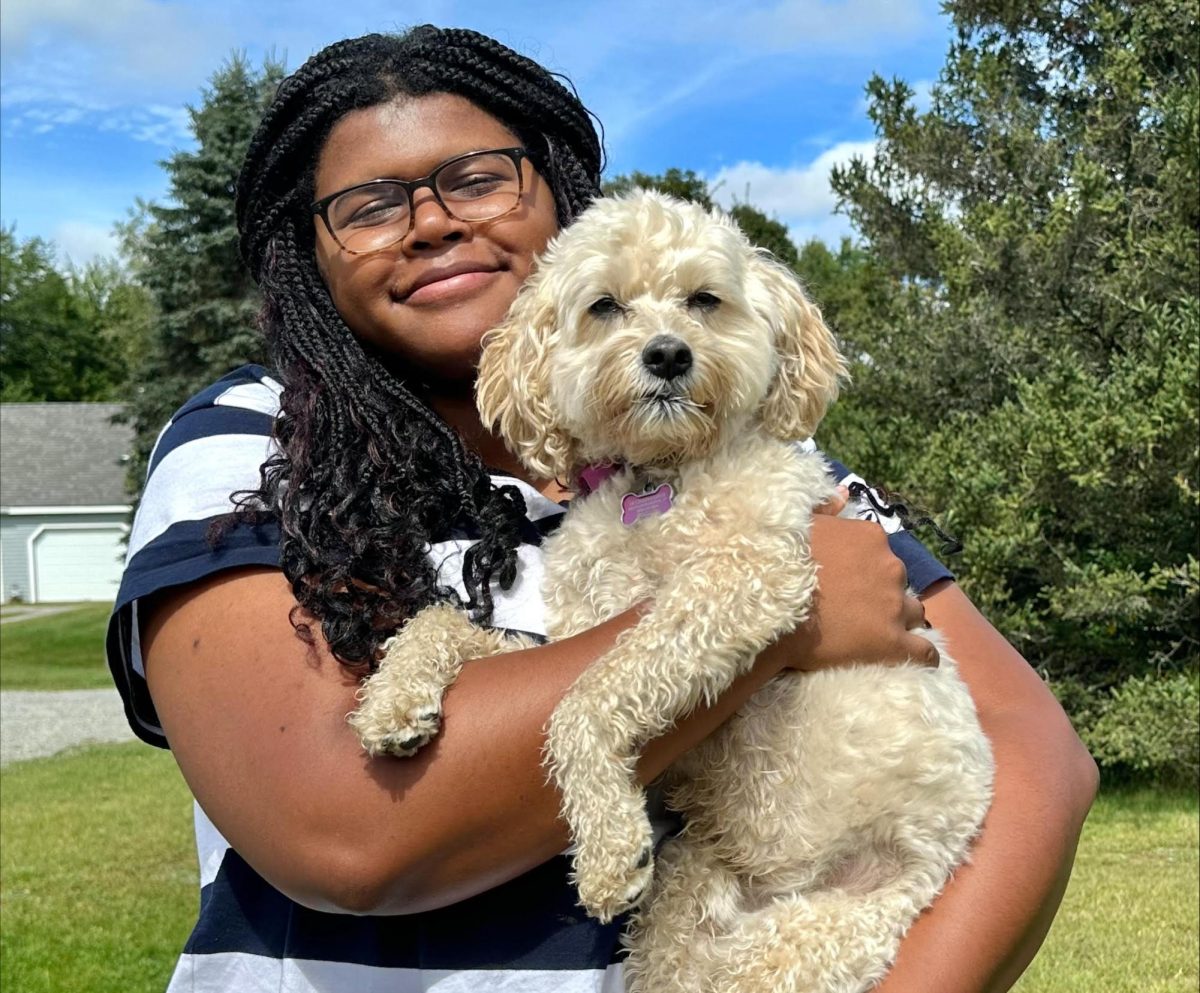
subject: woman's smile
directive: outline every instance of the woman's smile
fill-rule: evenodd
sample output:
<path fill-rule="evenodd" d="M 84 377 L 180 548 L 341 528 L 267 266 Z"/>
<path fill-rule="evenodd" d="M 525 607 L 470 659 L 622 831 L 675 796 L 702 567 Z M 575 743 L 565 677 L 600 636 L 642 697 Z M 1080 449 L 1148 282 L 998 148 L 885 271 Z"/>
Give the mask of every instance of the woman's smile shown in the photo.
<path fill-rule="evenodd" d="M 464 262 L 429 270 L 420 275 L 400 298 L 401 302 L 414 306 L 431 306 L 443 303 L 453 303 L 468 299 L 494 282 L 501 270 L 498 265 L 481 263 Z"/>

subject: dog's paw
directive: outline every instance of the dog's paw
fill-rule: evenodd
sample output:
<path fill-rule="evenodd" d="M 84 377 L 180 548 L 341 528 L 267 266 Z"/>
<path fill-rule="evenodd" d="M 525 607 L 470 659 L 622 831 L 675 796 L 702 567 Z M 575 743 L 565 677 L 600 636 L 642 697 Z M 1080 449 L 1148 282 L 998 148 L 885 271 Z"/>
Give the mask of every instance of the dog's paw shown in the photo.
<path fill-rule="evenodd" d="M 389 755 L 399 757 L 410 757 L 435 737 L 441 727 L 442 717 L 440 688 L 419 693 L 373 692 L 372 682 L 368 680 L 360 694 L 361 706 L 346 718 L 356 732 L 363 747 L 372 756 Z"/>
<path fill-rule="evenodd" d="M 647 893 L 654 876 L 653 837 L 649 822 L 643 817 L 636 831 L 613 834 L 592 844 L 582 843 L 577 847 L 575 861 L 575 881 L 581 904 L 590 915 L 604 922 L 637 905 Z"/>

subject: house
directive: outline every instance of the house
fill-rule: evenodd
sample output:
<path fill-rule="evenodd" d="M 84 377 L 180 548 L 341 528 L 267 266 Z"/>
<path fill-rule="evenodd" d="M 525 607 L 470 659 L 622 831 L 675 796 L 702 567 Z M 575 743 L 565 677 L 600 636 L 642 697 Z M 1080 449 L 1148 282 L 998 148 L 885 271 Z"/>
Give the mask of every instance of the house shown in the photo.
<path fill-rule="evenodd" d="M 0 588 L 4 601 L 45 602 L 114 599 L 119 585 L 131 504 L 124 488 L 125 470 L 134 437 L 130 426 L 111 423 L 111 417 L 122 409 L 121 403 L 39 403 L 0 403 Z"/>

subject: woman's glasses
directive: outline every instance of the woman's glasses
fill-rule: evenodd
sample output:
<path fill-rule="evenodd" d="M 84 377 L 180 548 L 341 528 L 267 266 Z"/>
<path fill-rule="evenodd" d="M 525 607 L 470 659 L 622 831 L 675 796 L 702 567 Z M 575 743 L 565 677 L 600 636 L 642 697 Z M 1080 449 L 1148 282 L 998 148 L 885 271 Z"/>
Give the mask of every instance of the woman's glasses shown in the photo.
<path fill-rule="evenodd" d="M 343 249 L 352 254 L 366 254 L 387 249 L 407 236 L 414 224 L 413 197 L 418 188 L 428 187 L 441 207 L 450 217 L 467 222 L 478 222 L 496 219 L 514 210 L 519 204 L 523 190 L 521 159 L 528 155 L 522 147 L 468 153 L 445 161 L 425 177 L 413 180 L 378 179 L 336 192 L 313 203 L 312 213 L 321 217 L 332 236 Z"/>

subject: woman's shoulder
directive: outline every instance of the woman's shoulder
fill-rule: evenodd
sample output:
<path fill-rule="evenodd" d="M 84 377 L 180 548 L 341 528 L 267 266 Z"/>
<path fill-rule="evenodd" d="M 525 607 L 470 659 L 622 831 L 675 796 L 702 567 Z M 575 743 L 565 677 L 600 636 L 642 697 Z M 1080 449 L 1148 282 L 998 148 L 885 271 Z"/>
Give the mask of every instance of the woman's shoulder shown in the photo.
<path fill-rule="evenodd" d="M 141 503 L 153 498 L 152 487 L 164 464 L 185 465 L 193 469 L 206 462 L 205 453 L 212 454 L 222 438 L 270 437 L 275 419 L 279 416 L 282 387 L 261 365 L 246 365 L 232 371 L 187 399 L 171 416 L 158 435 L 150 455 Z"/>
<path fill-rule="evenodd" d="M 163 429 L 163 437 L 176 426 L 196 414 L 205 411 L 218 411 L 233 415 L 239 412 L 255 413 L 273 419 L 279 415 L 283 387 L 265 366 L 248 364 L 232 370 L 191 396 L 176 410 Z"/>
<path fill-rule="evenodd" d="M 151 452 L 147 473 L 129 541 L 130 559 L 175 524 L 205 522 L 234 510 L 230 495 L 259 487 L 261 466 L 274 451 L 273 432 L 275 420 L 279 416 L 282 387 L 263 367 L 249 364 L 231 372 L 186 400 L 162 429 Z"/>

